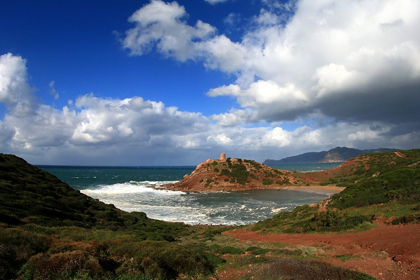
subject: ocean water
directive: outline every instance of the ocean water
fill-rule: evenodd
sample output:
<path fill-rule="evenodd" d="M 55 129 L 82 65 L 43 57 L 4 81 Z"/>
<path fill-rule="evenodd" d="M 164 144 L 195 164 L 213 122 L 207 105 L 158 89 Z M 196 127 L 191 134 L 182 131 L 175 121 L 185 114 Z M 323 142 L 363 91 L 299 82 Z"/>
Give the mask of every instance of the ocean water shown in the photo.
<path fill-rule="evenodd" d="M 283 170 L 298 171 L 303 172 L 320 171 L 330 169 L 337 167 L 344 162 L 339 162 L 337 163 L 327 163 L 307 164 L 288 164 L 270 165 L 270 167 Z"/>
<path fill-rule="evenodd" d="M 192 172 L 195 167 L 90 167 L 65 166 L 39 166 L 81 192 L 106 203 L 114 204 L 118 208 L 129 212 L 136 211 L 145 212 L 150 218 L 168 221 L 183 222 L 189 224 L 207 224 L 240 225 L 248 224 L 269 218 L 282 211 L 288 211 L 300 205 L 318 202 L 326 198 L 331 194 L 285 190 L 263 190 L 239 192 L 189 193 L 159 189 L 163 184 L 171 183 L 181 180 L 184 175 Z M 330 164 L 322 165 L 294 165 L 292 167 L 282 166 L 278 168 L 299 171 L 319 170 L 332 168 Z"/>

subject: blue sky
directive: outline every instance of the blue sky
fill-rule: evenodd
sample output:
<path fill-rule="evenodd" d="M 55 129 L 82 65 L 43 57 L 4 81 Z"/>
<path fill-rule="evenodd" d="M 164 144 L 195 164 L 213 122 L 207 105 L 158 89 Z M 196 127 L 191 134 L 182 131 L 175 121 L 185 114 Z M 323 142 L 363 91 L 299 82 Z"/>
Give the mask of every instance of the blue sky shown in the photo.
<path fill-rule="evenodd" d="M 3 2 L 0 14 L 0 106 L 0 152 L 16 154 L 35 164 L 132 165 L 193 165 L 224 152 L 233 157 L 250 158 L 261 161 L 267 158 L 280 158 L 304 152 L 325 150 L 338 146 L 361 148 L 417 148 L 420 138 L 419 108 L 420 104 L 420 40 L 417 35 L 420 25 L 420 3 L 415 0 L 354 1 L 265 0 L 123 1 L 22 1 Z"/>
<path fill-rule="evenodd" d="M 150 1 L 46 1 L 7 1 L 0 12 L 2 26 L 8 26 L 1 31 L 0 53 L 4 54 L 10 52 L 27 60 L 27 65 L 31 79 L 30 84 L 39 90 L 35 93 L 45 102 L 60 107 L 66 105 L 68 99 L 73 99 L 80 95 L 92 92 L 99 96 L 124 98 L 139 95 L 146 99 L 161 101 L 170 106 L 176 106 L 183 110 L 195 110 L 207 115 L 224 112 L 233 105 L 228 98 L 216 100 L 207 98 L 205 94 L 209 89 L 235 80 L 232 75 L 205 69 L 202 64 L 191 62 L 182 64 L 153 53 L 146 56 L 130 57 L 118 41 L 119 33 L 123 36 L 124 32 L 134 25 L 126 20 L 138 9 Z M 210 5 L 204 1 L 178 1 L 189 10 L 187 22 L 195 23 L 199 19 L 209 22 L 223 32 L 228 29 L 223 19 L 233 12 L 238 12 L 235 8 L 240 7 L 241 17 L 252 17 L 261 6 L 257 4 L 245 5 L 245 1 L 215 5 Z M 55 101 L 49 93 L 49 84 L 52 80 L 63 98 Z M 233 37 L 240 38 L 241 32 L 231 32 Z"/>

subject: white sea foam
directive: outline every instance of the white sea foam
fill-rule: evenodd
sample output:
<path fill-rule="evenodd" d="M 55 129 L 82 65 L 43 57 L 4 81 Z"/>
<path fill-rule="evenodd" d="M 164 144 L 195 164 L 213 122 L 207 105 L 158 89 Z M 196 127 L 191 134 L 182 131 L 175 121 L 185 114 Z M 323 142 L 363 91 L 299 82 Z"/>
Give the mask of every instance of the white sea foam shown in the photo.
<path fill-rule="evenodd" d="M 271 213 L 278 213 L 282 211 L 282 210 L 286 210 L 288 208 L 286 207 L 282 207 L 278 208 L 275 208 L 271 209 Z"/>
<path fill-rule="evenodd" d="M 173 181 L 145 181 L 139 182 L 131 181 L 127 183 L 121 183 L 109 185 L 104 185 L 97 187 L 99 188 L 82 190 L 81 192 L 88 195 L 91 194 L 97 194 L 102 195 L 100 194 L 111 195 L 116 194 L 120 195 L 125 194 L 148 193 L 153 193 L 163 195 L 180 195 L 185 193 L 180 191 L 176 191 L 162 190 L 154 189 L 154 187 L 159 186 L 166 184 L 173 183 Z"/>
<path fill-rule="evenodd" d="M 130 212 L 145 212 L 149 218 L 175 222 L 183 222 L 187 224 L 237 225 L 243 225 L 257 222 L 257 221 L 269 218 L 278 213 L 285 210 L 290 210 L 299 205 L 313 201 L 300 200 L 299 197 L 305 197 L 305 192 L 298 192 L 290 198 L 283 198 L 281 192 L 276 191 L 275 195 L 271 194 L 266 194 L 262 191 L 241 193 L 215 193 L 197 194 L 193 193 L 189 194 L 178 191 L 171 191 L 155 188 L 164 184 L 175 183 L 172 181 L 129 181 L 131 182 L 99 186 L 81 191 L 92 197 L 100 200 L 106 203 L 113 204 L 118 208 Z M 320 197 L 318 201 L 324 196 L 315 195 Z M 290 192 L 287 193 L 290 197 Z"/>

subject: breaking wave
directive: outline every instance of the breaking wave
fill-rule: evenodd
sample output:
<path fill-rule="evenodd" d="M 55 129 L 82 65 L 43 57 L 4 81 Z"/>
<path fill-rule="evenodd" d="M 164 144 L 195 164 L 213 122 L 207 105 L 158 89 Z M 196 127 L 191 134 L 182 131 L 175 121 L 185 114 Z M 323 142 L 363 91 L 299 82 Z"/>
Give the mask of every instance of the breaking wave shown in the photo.
<path fill-rule="evenodd" d="M 163 185 L 177 181 L 128 181 L 130 182 L 95 186 L 80 191 L 83 193 L 106 203 L 113 204 L 118 208 L 130 212 L 145 212 L 149 218 L 175 222 L 183 222 L 187 224 L 242 225 L 254 223 L 271 217 L 279 212 L 291 210 L 297 206 L 307 203 L 317 202 L 326 198 L 325 194 L 314 193 L 285 190 L 265 190 L 242 192 L 187 193 L 180 191 L 171 191 L 158 188 Z"/>
<path fill-rule="evenodd" d="M 100 185 L 96 187 L 98 188 L 92 189 L 86 189 L 81 191 L 87 195 L 92 194 L 96 194 L 100 195 L 102 194 L 107 195 L 115 194 L 120 195 L 127 194 L 152 193 L 162 195 L 177 195 L 184 194 L 184 192 L 178 191 L 171 191 L 160 189 L 154 189 L 163 185 L 178 182 L 176 181 L 143 181 L 141 182 L 132 181 L 125 183 L 120 183 L 109 185 Z"/>

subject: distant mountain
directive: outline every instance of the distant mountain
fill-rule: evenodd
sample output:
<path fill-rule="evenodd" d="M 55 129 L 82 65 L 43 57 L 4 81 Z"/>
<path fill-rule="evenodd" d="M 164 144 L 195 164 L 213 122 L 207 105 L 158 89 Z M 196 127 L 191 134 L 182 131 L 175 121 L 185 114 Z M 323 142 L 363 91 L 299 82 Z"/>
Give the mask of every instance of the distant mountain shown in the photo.
<path fill-rule="evenodd" d="M 385 148 L 360 150 L 358 149 L 343 147 L 337 147 L 328 151 L 304 153 L 296 156 L 288 157 L 279 160 L 267 159 L 262 163 L 266 165 L 291 164 L 299 164 L 322 163 L 326 163 L 343 162 L 359 155 L 364 154 L 370 153 L 381 152 L 396 151 L 398 149 L 389 149 Z"/>

